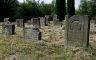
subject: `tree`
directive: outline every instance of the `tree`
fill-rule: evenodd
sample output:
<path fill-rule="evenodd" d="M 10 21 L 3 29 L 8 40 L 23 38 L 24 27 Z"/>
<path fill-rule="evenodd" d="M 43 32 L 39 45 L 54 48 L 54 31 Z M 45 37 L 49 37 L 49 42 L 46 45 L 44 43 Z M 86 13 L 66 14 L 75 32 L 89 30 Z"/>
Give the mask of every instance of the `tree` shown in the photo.
<path fill-rule="evenodd" d="M 86 15 L 95 16 L 96 14 L 96 0 L 81 0 L 80 7 L 79 5 L 79 10 L 76 12 L 80 15 Z"/>
<path fill-rule="evenodd" d="M 75 5 L 74 7 L 75 1 L 73 0 L 67 0 L 67 14 L 73 16 L 71 15 L 75 15 Z"/>
<path fill-rule="evenodd" d="M 17 0 L 0 0 L 0 18 L 2 19 L 6 17 L 12 18 L 13 21 L 15 14 L 17 10 L 18 2 Z"/>
<path fill-rule="evenodd" d="M 66 6 L 65 0 L 56 0 L 56 10 L 58 17 L 60 20 L 60 21 L 64 20 L 66 12 L 66 9 L 65 4 Z"/>
<path fill-rule="evenodd" d="M 88 6 L 88 1 L 86 0 L 81 0 L 81 1 L 78 12 L 80 15 L 89 15 L 89 6 L 88 8 L 89 4 Z"/>

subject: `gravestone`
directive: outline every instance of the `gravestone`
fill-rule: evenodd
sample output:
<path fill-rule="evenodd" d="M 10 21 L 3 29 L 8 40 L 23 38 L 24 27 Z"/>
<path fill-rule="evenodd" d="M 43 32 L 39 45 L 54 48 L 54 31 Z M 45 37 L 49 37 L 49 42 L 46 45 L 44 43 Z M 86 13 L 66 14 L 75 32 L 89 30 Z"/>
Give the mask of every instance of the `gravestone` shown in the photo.
<path fill-rule="evenodd" d="M 31 23 L 32 25 L 31 20 L 27 20 L 27 25 L 31 25 Z"/>
<path fill-rule="evenodd" d="M 10 24 L 9 19 L 10 18 L 4 18 L 4 22 L 5 26 L 6 24 Z"/>
<path fill-rule="evenodd" d="M 27 28 L 24 28 L 24 35 L 25 39 L 30 40 L 41 40 L 41 33 L 38 28 L 29 27 L 25 27 Z"/>
<path fill-rule="evenodd" d="M 24 27 L 24 19 L 16 19 L 17 28 L 18 27 Z"/>
<path fill-rule="evenodd" d="M 40 28 L 40 22 L 39 18 L 33 18 L 33 26 L 35 27 Z"/>
<path fill-rule="evenodd" d="M 4 22 L 10 21 L 9 20 L 9 18 L 4 18 Z"/>
<path fill-rule="evenodd" d="M 96 30 L 95 23 L 94 24 L 95 20 L 91 20 L 90 23 L 90 34 L 96 34 Z"/>
<path fill-rule="evenodd" d="M 10 36 L 8 35 L 12 35 L 12 26 L 13 25 L 9 24 L 4 25 L 6 24 L 2 25 L 3 30 L 2 28 L 3 35 Z"/>
<path fill-rule="evenodd" d="M 49 15 L 45 15 L 45 23 L 47 27 L 49 23 Z"/>
<path fill-rule="evenodd" d="M 40 26 L 46 26 L 46 24 L 45 17 L 40 17 Z"/>
<path fill-rule="evenodd" d="M 90 24 L 89 17 L 87 15 L 81 16 L 75 16 L 77 15 L 71 17 L 67 16 L 66 17 L 66 25 L 65 29 L 67 30 L 65 30 L 66 42 L 67 46 L 88 46 L 89 42 L 89 34 Z"/>
<path fill-rule="evenodd" d="M 53 21 L 57 19 L 58 19 L 56 14 L 55 16 L 54 14 L 53 19 Z"/>
<path fill-rule="evenodd" d="M 33 25 L 33 18 L 31 18 L 31 22 Z"/>

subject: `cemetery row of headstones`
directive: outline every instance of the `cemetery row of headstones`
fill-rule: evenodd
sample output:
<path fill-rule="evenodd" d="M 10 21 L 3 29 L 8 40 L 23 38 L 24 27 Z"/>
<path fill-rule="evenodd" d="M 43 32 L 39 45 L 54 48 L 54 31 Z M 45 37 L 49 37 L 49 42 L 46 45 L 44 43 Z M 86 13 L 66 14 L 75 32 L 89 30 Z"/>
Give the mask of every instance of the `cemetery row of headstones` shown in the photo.
<path fill-rule="evenodd" d="M 39 31 L 40 26 L 48 26 L 49 22 L 49 17 L 47 14 L 45 17 L 33 18 L 32 18 L 30 23 L 30 21 L 28 22 L 34 26 L 35 27 L 25 27 L 24 20 L 25 19 L 16 19 L 16 23 L 14 23 L 9 22 L 9 18 L 4 18 L 4 22 L 2 26 L 3 28 L 2 32 L 4 36 L 5 35 L 8 36 L 12 35 L 16 33 L 15 30 L 15 24 L 18 25 L 16 26 L 22 28 L 23 27 L 24 34 L 24 38 L 27 39 L 32 40 L 30 39 L 35 40 L 41 40 L 41 34 L 40 29 Z M 57 15 L 54 15 L 53 20 L 56 20 L 57 19 Z"/>
<path fill-rule="evenodd" d="M 77 15 L 70 17 L 71 16 L 66 16 L 65 21 L 66 19 L 66 24 L 64 25 L 66 25 L 65 29 L 66 43 L 67 45 L 71 46 L 75 45 L 73 46 L 88 46 L 89 42 L 89 37 L 90 23 L 89 16 L 84 15 L 86 16 L 78 16 Z M 48 25 L 48 20 L 47 21 L 44 19 L 48 19 L 48 17 L 47 15 L 46 18 L 42 17 L 41 17 L 39 21 L 38 18 L 34 18 L 30 20 L 32 20 L 32 25 L 33 23 L 34 27 L 24 27 L 24 35 L 25 39 L 32 40 L 30 39 L 35 40 L 41 40 L 41 33 L 39 29 L 40 25 L 41 22 L 42 24 L 41 25 L 43 26 Z M 8 18 L 6 19 L 4 19 L 4 25 L 3 25 L 5 30 L 8 31 L 8 35 L 10 31 L 12 34 L 12 29 L 14 26 L 13 25 L 15 24 L 10 24 L 10 22 L 8 22 Z M 20 25 L 22 23 L 17 21 L 23 21 L 23 19 L 20 20 L 16 21 L 16 23 L 19 23 L 17 25 L 22 27 L 23 25 L 24 24 Z M 59 21 L 58 20 L 56 15 L 53 19 L 53 21 L 55 20 Z M 9 30 L 7 29 L 10 28 Z"/>

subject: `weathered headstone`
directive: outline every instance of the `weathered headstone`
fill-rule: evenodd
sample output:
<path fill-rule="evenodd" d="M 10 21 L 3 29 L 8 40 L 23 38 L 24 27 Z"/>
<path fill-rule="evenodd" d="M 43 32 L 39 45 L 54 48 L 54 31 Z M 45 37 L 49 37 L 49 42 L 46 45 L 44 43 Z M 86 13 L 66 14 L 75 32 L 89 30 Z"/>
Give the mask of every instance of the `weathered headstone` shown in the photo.
<path fill-rule="evenodd" d="M 53 21 L 57 19 L 58 19 L 56 14 L 55 16 L 54 14 L 53 19 Z"/>
<path fill-rule="evenodd" d="M 46 26 L 46 24 L 45 17 L 40 17 L 40 26 Z"/>
<path fill-rule="evenodd" d="M 9 18 L 4 18 L 4 22 L 10 21 L 9 20 Z"/>
<path fill-rule="evenodd" d="M 87 15 L 81 16 L 75 16 L 77 15 L 71 17 L 67 16 L 66 17 L 66 28 L 65 26 L 66 30 L 65 33 L 66 31 L 65 37 L 66 35 L 66 42 L 68 46 L 88 46 L 89 42 L 89 34 L 90 24 L 89 17 Z"/>
<path fill-rule="evenodd" d="M 33 18 L 31 18 L 31 22 L 33 25 Z"/>
<path fill-rule="evenodd" d="M 90 23 L 90 33 L 92 34 L 96 34 L 96 30 L 95 23 L 94 24 L 95 20 L 91 20 Z"/>
<path fill-rule="evenodd" d="M 31 25 L 31 23 L 32 25 L 31 20 L 27 20 L 27 25 Z"/>
<path fill-rule="evenodd" d="M 10 18 L 4 18 L 4 22 L 5 26 L 6 24 L 10 24 L 9 19 Z"/>
<path fill-rule="evenodd" d="M 49 15 L 45 15 L 45 23 L 47 27 L 49 23 Z"/>
<path fill-rule="evenodd" d="M 33 18 L 33 26 L 35 27 L 40 28 L 40 22 L 39 18 Z"/>
<path fill-rule="evenodd" d="M 29 27 L 25 27 L 27 28 L 24 28 L 24 35 L 25 39 L 30 40 L 41 40 L 41 33 L 38 28 Z"/>
<path fill-rule="evenodd" d="M 16 23 L 18 27 L 24 27 L 24 19 L 16 19 Z"/>
<path fill-rule="evenodd" d="M 2 25 L 3 30 L 2 28 L 2 30 L 3 34 L 7 36 L 12 35 L 12 26 L 13 25 L 9 24 L 4 25 L 6 24 Z"/>

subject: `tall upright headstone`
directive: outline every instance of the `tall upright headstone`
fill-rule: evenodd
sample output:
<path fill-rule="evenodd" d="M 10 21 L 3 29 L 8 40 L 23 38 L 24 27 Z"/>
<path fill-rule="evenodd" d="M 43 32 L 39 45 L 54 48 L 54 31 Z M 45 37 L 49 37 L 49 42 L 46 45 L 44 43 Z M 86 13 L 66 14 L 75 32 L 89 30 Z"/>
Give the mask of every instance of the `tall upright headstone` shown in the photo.
<path fill-rule="evenodd" d="M 47 27 L 49 23 L 49 15 L 45 15 L 45 21 Z"/>
<path fill-rule="evenodd" d="M 88 16 L 86 15 L 82 16 L 78 16 L 77 15 L 70 17 L 71 16 L 66 16 L 66 28 L 65 26 L 66 32 L 65 30 L 66 35 L 65 33 L 66 39 L 66 44 L 69 46 L 88 46 L 89 42 L 89 35 L 90 25 L 90 21 Z"/>
<path fill-rule="evenodd" d="M 42 26 L 46 26 L 46 24 L 45 17 L 40 17 L 40 25 Z"/>
<path fill-rule="evenodd" d="M 53 21 L 57 19 L 58 19 L 57 16 L 58 15 L 53 15 Z"/>

